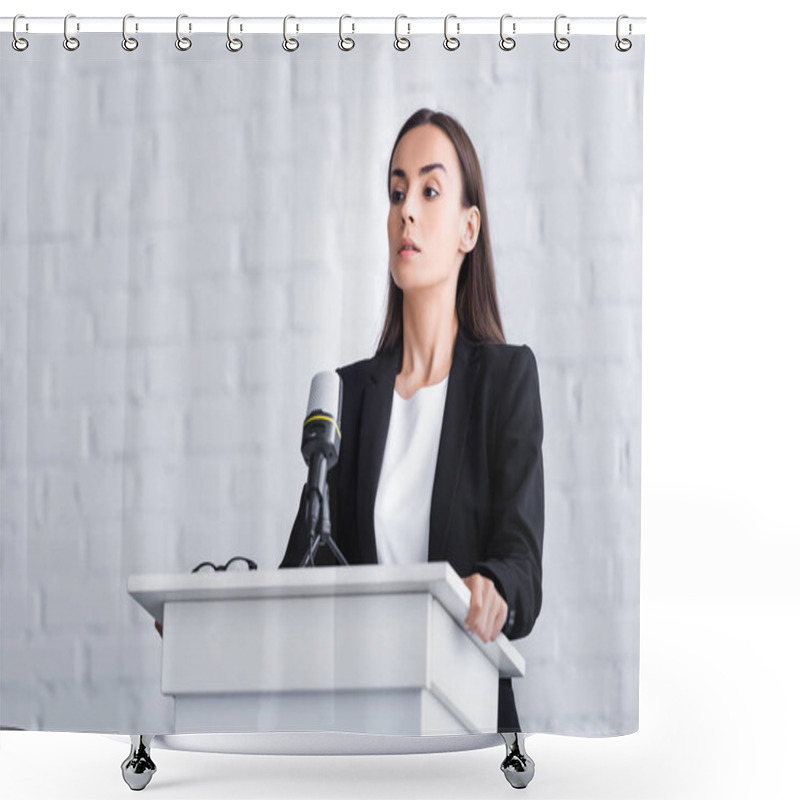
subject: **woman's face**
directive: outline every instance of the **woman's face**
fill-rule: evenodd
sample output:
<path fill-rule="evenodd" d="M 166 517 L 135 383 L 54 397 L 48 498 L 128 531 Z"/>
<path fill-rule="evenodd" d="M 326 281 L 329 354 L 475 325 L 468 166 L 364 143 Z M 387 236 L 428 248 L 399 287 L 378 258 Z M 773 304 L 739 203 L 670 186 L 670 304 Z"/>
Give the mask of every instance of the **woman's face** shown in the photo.
<path fill-rule="evenodd" d="M 480 215 L 477 207 L 463 208 L 461 203 L 462 183 L 457 153 L 448 136 L 434 124 L 424 124 L 410 130 L 402 137 L 395 150 L 391 164 L 389 208 L 387 227 L 390 256 L 390 269 L 395 283 L 404 292 L 434 287 L 451 282 L 455 286 L 464 255 L 474 247 L 480 226 Z M 403 239 L 412 239 L 415 250 L 404 245 Z"/>

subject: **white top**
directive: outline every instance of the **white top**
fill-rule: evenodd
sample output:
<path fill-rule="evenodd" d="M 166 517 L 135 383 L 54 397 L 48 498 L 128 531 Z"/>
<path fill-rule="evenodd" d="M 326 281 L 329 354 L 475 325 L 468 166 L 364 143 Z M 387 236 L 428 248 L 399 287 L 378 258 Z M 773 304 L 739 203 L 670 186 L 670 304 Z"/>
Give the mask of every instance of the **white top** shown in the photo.
<path fill-rule="evenodd" d="M 378 560 L 378 564 L 405 564 L 427 562 L 432 492 L 449 376 L 437 384 L 419 388 L 410 399 L 405 399 L 394 389 L 390 421 L 374 507 L 374 522 Z"/>

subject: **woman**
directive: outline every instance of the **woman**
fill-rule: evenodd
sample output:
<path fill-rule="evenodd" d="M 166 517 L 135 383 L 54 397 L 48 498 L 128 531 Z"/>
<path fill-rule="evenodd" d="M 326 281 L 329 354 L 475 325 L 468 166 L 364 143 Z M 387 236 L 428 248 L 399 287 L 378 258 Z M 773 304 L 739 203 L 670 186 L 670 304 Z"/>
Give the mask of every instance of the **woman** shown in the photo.
<path fill-rule="evenodd" d="M 498 307 L 482 177 L 474 147 L 461 125 L 450 116 L 423 108 L 411 116 L 400 130 L 390 158 L 388 232 L 390 258 L 389 296 L 382 336 L 375 356 L 337 369 L 343 383 L 340 456 L 328 477 L 332 535 L 350 564 L 449 561 L 472 592 L 466 626 L 486 643 L 502 632 L 511 640 L 529 634 L 539 613 L 542 599 L 541 564 L 544 516 L 541 407 L 536 359 L 528 346 L 505 345 Z M 303 522 L 306 486 L 281 567 L 299 565 L 309 545 Z M 520 732 L 510 679 L 499 680 L 498 732 Z M 314 558 L 317 565 L 338 563 L 326 547 Z"/>

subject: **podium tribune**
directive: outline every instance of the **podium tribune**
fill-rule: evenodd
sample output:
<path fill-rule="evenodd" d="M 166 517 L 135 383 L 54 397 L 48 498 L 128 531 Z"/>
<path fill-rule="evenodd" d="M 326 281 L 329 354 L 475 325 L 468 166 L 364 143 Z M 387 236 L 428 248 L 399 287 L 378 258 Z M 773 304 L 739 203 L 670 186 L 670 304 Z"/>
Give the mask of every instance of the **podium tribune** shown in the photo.
<path fill-rule="evenodd" d="M 162 693 L 174 696 L 175 733 L 283 731 L 335 731 L 372 734 L 423 735 L 496 732 L 499 677 L 524 676 L 525 660 L 502 633 L 488 645 L 464 628 L 471 593 L 448 562 L 433 562 L 408 565 L 359 565 L 211 573 L 134 575 L 128 579 L 128 593 L 163 625 Z"/>

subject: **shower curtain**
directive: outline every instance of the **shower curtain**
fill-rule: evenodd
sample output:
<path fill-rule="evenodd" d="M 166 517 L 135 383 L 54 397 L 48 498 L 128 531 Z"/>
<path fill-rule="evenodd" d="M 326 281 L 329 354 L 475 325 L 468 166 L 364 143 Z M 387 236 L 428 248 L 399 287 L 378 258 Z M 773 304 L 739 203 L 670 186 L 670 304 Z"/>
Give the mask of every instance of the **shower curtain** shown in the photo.
<path fill-rule="evenodd" d="M 412 204 L 396 211 L 387 192 L 391 151 L 403 123 L 421 108 L 446 113 L 463 127 L 476 151 L 485 196 L 481 219 L 493 260 L 498 312 L 506 342 L 537 377 L 514 441 L 534 442 L 536 409 L 541 408 L 541 442 L 542 498 L 524 495 L 527 513 L 544 521 L 541 558 L 541 608 L 529 633 L 508 640 L 525 661 L 524 676 L 510 680 L 521 731 L 591 736 L 621 735 L 638 730 L 641 369 L 642 116 L 644 36 L 625 52 L 616 48 L 610 35 L 576 35 L 562 52 L 548 35 L 520 36 L 510 51 L 498 47 L 498 35 L 466 36 L 452 52 L 434 35 L 411 36 L 411 47 L 398 51 L 389 35 L 355 35 L 355 47 L 344 53 L 336 35 L 299 36 L 300 47 L 288 53 L 279 34 L 248 36 L 238 53 L 226 49 L 224 35 L 197 35 L 189 49 L 178 50 L 173 34 L 148 34 L 128 53 L 117 34 L 85 34 L 71 53 L 60 35 L 36 35 L 25 52 L 0 47 L 0 160 L 2 197 L 0 324 L 2 547 L 0 598 L 0 725 L 34 731 L 174 732 L 174 697 L 162 691 L 163 639 L 152 616 L 127 590 L 132 576 L 169 575 L 193 580 L 196 565 L 246 557 L 263 573 L 279 569 L 309 473 L 300 448 L 312 377 L 375 356 L 387 313 L 393 238 L 392 220 L 414 218 Z M 406 175 L 420 205 L 438 194 Z M 342 424 L 341 461 L 355 433 Z M 501 594 L 507 585 L 490 570 L 484 575 Z M 277 633 L 267 641 L 278 653 L 285 644 Z"/>

